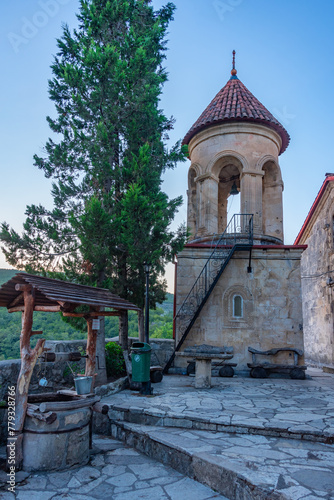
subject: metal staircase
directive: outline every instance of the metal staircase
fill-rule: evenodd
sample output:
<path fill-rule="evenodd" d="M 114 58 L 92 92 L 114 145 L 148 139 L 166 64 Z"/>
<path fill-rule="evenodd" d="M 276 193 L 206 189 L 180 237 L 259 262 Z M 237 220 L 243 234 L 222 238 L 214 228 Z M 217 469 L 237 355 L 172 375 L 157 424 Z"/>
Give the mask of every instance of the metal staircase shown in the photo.
<path fill-rule="evenodd" d="M 231 258 L 236 250 L 251 250 L 253 243 L 253 214 L 235 214 L 230 221 L 228 225 L 216 244 L 211 254 L 187 296 L 183 302 L 174 318 L 177 326 L 180 339 L 171 357 L 164 368 L 164 373 L 167 373 L 175 357 L 175 353 L 179 350 L 200 313 L 219 279 Z"/>

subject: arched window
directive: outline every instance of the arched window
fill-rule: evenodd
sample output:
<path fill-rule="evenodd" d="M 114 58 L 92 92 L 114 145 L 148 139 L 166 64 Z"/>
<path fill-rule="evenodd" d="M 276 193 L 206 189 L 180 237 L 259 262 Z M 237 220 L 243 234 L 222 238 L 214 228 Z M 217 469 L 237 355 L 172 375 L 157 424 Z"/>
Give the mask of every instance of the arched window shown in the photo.
<path fill-rule="evenodd" d="M 239 295 L 234 295 L 233 300 L 233 317 L 236 318 L 242 318 L 243 316 L 243 298 Z"/>

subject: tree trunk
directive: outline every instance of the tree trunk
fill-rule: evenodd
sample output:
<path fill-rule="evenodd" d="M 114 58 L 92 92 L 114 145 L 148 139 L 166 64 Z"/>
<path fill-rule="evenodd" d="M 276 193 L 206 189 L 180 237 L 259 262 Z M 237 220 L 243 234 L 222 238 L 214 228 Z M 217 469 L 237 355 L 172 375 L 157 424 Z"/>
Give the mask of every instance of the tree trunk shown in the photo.
<path fill-rule="evenodd" d="M 97 336 L 96 353 L 97 360 L 96 373 L 97 373 L 96 380 L 96 385 L 102 385 L 106 384 L 107 380 L 106 366 L 105 353 L 105 317 L 99 317 L 100 323 L 100 329 Z"/>
<path fill-rule="evenodd" d="M 95 385 L 102 385 L 106 384 L 107 380 L 106 364 L 105 347 L 105 318 L 102 316 L 98 318 L 100 322 L 100 329 L 98 332 L 96 342 L 96 359 L 97 363 L 96 370 L 97 376 L 96 374 Z M 105 278 L 105 269 L 99 273 L 97 284 L 98 287 L 101 287 Z M 102 306 L 99 310 L 101 312 L 105 310 Z"/>
<path fill-rule="evenodd" d="M 142 308 L 139 312 L 138 310 L 138 324 L 139 340 L 140 342 L 144 342 L 144 336 L 145 338 L 144 329 L 144 314 Z"/>
<path fill-rule="evenodd" d="M 122 312 L 119 318 L 119 342 L 123 350 L 127 350 L 128 348 L 128 311 L 122 311 Z"/>

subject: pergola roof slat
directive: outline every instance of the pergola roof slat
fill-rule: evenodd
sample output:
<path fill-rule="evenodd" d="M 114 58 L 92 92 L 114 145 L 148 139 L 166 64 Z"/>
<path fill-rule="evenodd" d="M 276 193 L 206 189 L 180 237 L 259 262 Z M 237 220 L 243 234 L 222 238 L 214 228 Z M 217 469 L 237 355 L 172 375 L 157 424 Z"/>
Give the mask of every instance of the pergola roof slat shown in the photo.
<path fill-rule="evenodd" d="M 36 297 L 35 304 L 41 306 L 59 305 L 59 303 L 64 302 L 68 304 L 83 305 L 87 305 L 97 307 L 104 307 L 123 310 L 140 310 L 137 306 L 130 302 L 110 292 L 109 290 L 71 283 L 59 280 L 37 276 L 26 273 L 18 273 L 0 288 L 0 306 L 9 308 L 9 305 L 22 293 L 14 288 L 16 284 L 30 284 L 35 289 Z M 17 305 L 21 304 L 18 301 Z"/>

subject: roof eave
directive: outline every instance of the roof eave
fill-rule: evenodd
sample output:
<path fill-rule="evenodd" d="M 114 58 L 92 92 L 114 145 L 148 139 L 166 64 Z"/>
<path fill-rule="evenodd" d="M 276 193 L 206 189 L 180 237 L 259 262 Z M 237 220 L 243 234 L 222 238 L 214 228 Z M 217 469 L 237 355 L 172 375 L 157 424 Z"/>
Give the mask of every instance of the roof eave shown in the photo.
<path fill-rule="evenodd" d="M 294 243 L 296 245 L 298 245 L 302 238 L 311 220 L 313 215 L 317 208 L 322 198 L 327 187 L 330 182 L 334 181 L 334 176 L 328 176 L 324 181 L 321 187 L 311 208 L 296 239 Z"/>
<path fill-rule="evenodd" d="M 280 155 L 285 152 L 290 142 L 290 137 L 288 133 L 283 126 L 276 125 L 275 123 L 271 123 L 265 120 L 260 120 L 248 118 L 231 118 L 227 119 L 219 120 L 213 123 L 209 123 L 205 125 L 202 125 L 194 129 L 190 129 L 184 138 L 182 142 L 183 145 L 188 145 L 192 138 L 200 132 L 209 128 L 214 127 L 221 124 L 228 123 L 251 123 L 260 124 L 265 126 L 277 132 L 281 138 L 282 142 L 279 154 Z"/>

